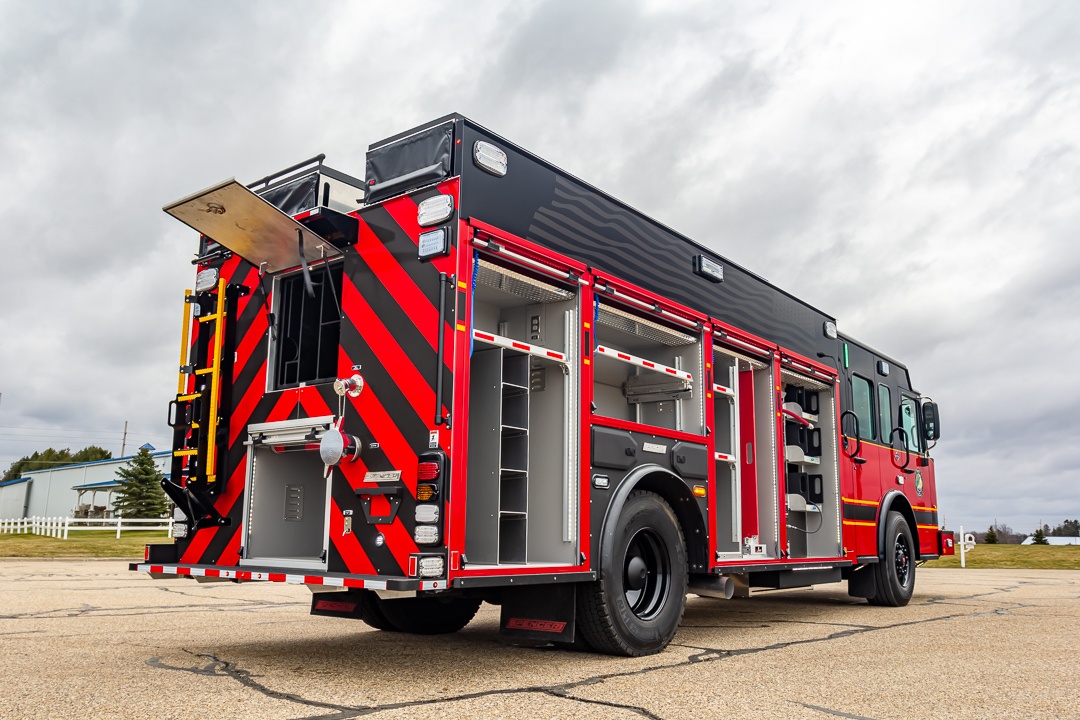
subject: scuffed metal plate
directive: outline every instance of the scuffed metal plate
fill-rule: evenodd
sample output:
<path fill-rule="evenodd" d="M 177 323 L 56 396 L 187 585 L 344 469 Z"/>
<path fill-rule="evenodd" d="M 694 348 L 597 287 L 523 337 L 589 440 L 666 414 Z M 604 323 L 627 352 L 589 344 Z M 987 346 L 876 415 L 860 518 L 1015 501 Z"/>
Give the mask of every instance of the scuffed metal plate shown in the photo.
<path fill-rule="evenodd" d="M 331 244 L 285 214 L 233 179 L 229 180 L 163 207 L 164 211 L 199 232 L 209 237 L 253 264 L 270 272 L 279 272 L 300 265 L 298 231 L 304 234 L 304 255 L 309 263 L 321 260 L 324 249 L 326 257 L 340 256 L 340 251 Z"/>

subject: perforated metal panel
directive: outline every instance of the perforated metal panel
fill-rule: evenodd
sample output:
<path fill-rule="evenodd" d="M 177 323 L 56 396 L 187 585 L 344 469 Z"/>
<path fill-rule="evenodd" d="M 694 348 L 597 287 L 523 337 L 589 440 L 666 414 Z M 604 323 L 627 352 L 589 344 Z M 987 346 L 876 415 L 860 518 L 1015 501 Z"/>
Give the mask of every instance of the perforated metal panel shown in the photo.
<path fill-rule="evenodd" d="M 786 384 L 818 391 L 829 390 L 830 386 L 816 380 L 785 370 L 781 370 L 781 376 L 782 382 Z"/>
<path fill-rule="evenodd" d="M 742 354 L 729 348 L 714 345 L 713 351 L 714 355 L 718 355 L 736 358 L 740 363 L 739 370 L 755 369 L 756 370 L 763 369 L 768 366 L 759 360 Z"/>
<path fill-rule="evenodd" d="M 481 259 L 477 276 L 477 283 L 500 290 L 507 293 L 539 303 L 547 303 L 568 300 L 573 297 L 573 293 L 553 286 L 504 268 L 496 266 Z"/>
<path fill-rule="evenodd" d="M 636 316 L 612 307 L 601 305 L 597 321 L 598 323 L 669 346 L 681 346 L 695 344 L 697 338 L 671 329 L 659 324 Z"/>

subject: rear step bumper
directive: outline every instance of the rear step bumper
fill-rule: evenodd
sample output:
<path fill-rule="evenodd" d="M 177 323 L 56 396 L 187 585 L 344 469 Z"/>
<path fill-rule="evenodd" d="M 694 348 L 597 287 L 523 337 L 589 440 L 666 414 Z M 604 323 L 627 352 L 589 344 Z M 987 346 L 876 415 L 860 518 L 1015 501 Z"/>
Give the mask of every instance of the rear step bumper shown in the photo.
<path fill-rule="evenodd" d="M 149 573 L 154 576 L 174 576 L 215 578 L 240 582 L 250 581 L 279 582 L 297 584 L 378 590 L 415 591 L 445 590 L 448 586 L 446 579 L 422 580 L 416 578 L 365 576 L 333 574 L 317 574 L 289 573 L 272 568 L 247 567 L 243 569 L 198 565 L 143 563 L 130 563 L 129 570 Z"/>

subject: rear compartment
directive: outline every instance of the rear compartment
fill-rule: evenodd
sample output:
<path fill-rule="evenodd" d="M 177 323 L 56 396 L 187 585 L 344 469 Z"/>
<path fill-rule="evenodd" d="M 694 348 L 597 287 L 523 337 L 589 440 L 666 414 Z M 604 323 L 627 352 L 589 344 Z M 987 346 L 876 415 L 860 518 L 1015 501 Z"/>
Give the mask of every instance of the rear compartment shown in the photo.
<path fill-rule="evenodd" d="M 254 191 L 229 181 L 165 208 L 201 232 L 200 287 L 187 293 L 186 338 L 177 400 L 171 412 L 175 443 L 174 480 L 168 488 L 181 520 L 174 562 L 196 568 L 236 568 L 235 573 L 287 574 L 289 580 L 317 584 L 385 587 L 388 578 L 398 586 L 419 587 L 419 577 L 445 577 L 445 498 L 451 464 L 447 453 L 454 384 L 454 302 L 448 280 L 455 258 L 456 234 L 448 216 L 420 226 L 420 207 L 425 199 L 457 198 L 453 181 L 345 212 L 349 197 L 364 198 L 364 183 L 322 166 L 319 162 L 260 182 Z M 435 229 L 442 233 L 442 245 L 429 257 L 421 258 L 420 236 Z"/>

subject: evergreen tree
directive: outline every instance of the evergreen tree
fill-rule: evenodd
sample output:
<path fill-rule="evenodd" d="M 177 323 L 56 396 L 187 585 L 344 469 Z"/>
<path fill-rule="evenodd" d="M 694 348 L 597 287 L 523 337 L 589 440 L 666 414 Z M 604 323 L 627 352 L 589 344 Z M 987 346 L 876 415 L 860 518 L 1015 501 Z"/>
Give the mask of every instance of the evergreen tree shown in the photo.
<path fill-rule="evenodd" d="M 1035 532 L 1033 536 L 1033 544 L 1038 545 L 1047 545 L 1049 544 L 1046 538 L 1046 535 L 1043 528 L 1038 528 Z"/>
<path fill-rule="evenodd" d="M 60 449 L 48 448 L 43 451 L 36 451 L 13 462 L 0 480 L 8 480 L 20 477 L 23 473 L 43 469 L 51 469 L 70 464 L 108 459 L 112 458 L 112 453 L 100 447 L 92 445 L 74 453 L 68 448 Z"/>
<path fill-rule="evenodd" d="M 117 492 L 114 507 L 115 511 L 124 517 L 137 518 L 158 518 L 168 513 L 168 502 L 160 483 L 164 476 L 157 470 L 152 454 L 146 449 L 141 449 L 116 472 L 121 485 Z"/>
<path fill-rule="evenodd" d="M 1080 536 L 1080 520 L 1075 519 L 1071 520 L 1067 519 L 1061 524 L 1056 526 L 1049 534 L 1050 536 L 1071 537 Z"/>
<path fill-rule="evenodd" d="M 999 544 L 999 539 L 996 531 L 994 525 L 991 525 L 985 535 L 984 540 L 984 544 Z"/>

